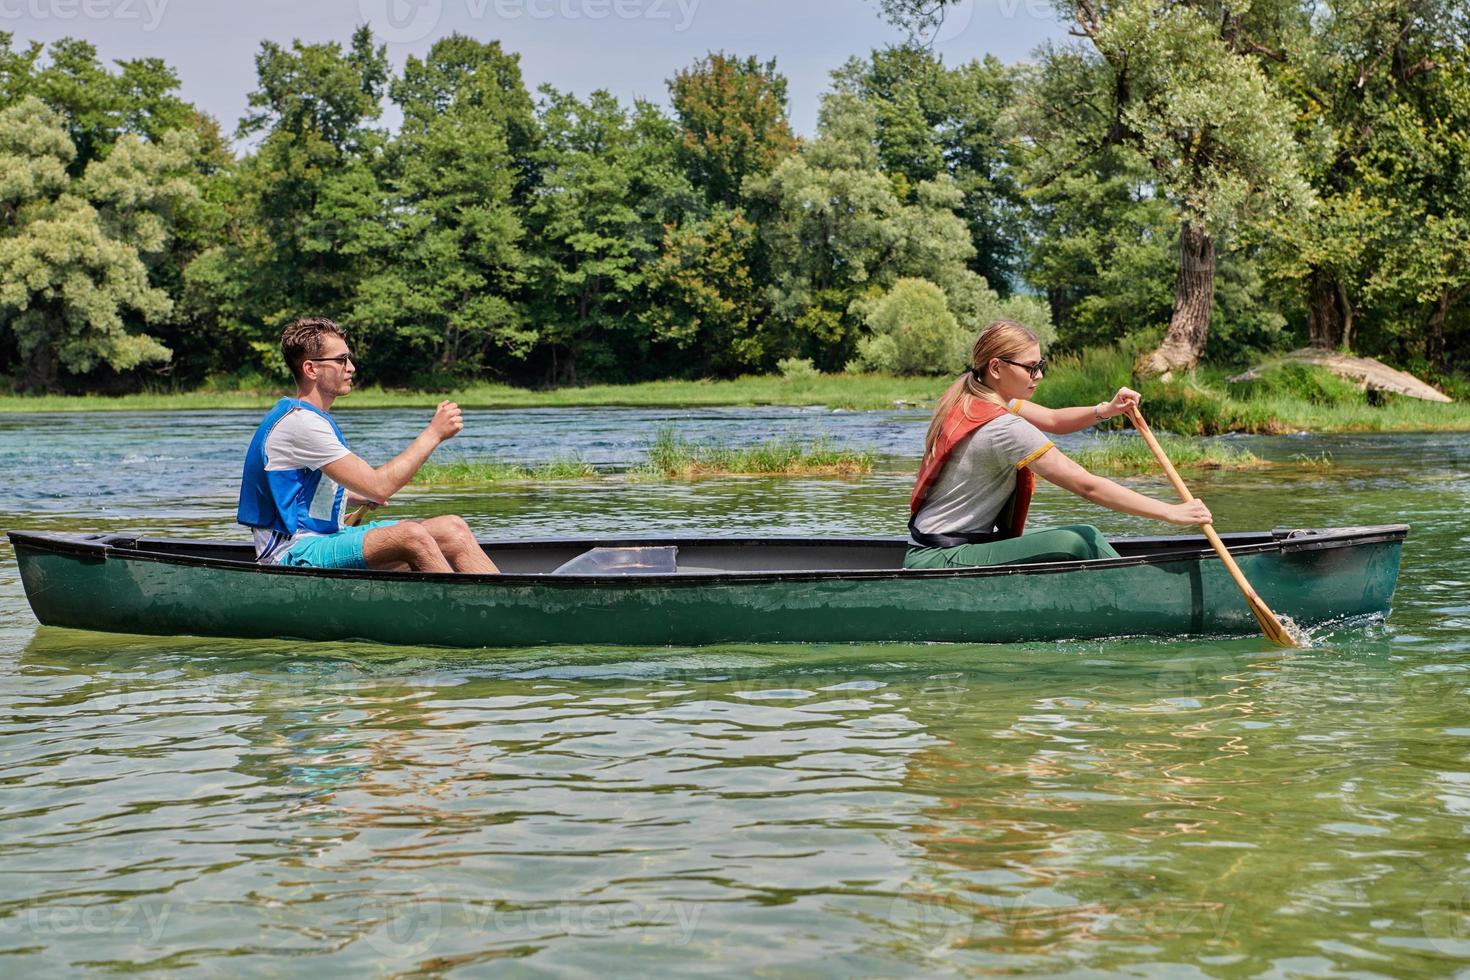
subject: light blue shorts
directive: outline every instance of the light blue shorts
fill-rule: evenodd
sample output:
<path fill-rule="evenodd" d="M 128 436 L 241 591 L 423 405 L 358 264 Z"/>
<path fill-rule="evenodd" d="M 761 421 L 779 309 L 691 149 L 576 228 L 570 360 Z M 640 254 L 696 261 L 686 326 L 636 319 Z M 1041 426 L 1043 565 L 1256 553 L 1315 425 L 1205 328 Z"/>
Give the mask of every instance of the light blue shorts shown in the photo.
<path fill-rule="evenodd" d="M 311 536 L 293 545 L 280 560 L 280 565 L 329 569 L 364 569 L 368 567 L 364 558 L 363 539 L 368 530 L 392 526 L 399 522 L 392 520 L 372 522 L 354 527 L 345 527 L 333 534 Z"/>

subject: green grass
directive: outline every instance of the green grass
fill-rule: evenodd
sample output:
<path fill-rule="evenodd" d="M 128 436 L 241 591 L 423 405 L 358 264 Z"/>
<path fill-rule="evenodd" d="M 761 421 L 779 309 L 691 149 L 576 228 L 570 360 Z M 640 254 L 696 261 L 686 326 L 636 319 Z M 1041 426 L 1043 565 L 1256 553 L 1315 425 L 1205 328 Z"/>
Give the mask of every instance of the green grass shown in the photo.
<path fill-rule="evenodd" d="M 1234 371 L 1206 366 L 1191 376 L 1170 383 L 1148 382 L 1142 385 L 1145 415 L 1156 429 L 1202 436 L 1227 432 L 1279 433 L 1302 430 L 1337 432 L 1470 431 L 1470 403 L 1438 404 L 1387 395 L 1376 405 L 1355 388 L 1315 368 L 1292 367 L 1268 373 L 1259 383 L 1230 385 L 1225 380 Z M 779 375 L 749 376 L 727 381 L 668 381 L 537 390 L 485 383 L 441 393 L 364 388 L 338 401 L 333 410 L 409 408 L 427 411 L 446 397 L 471 410 L 577 406 L 678 407 L 788 405 L 864 410 L 930 406 L 954 378 L 948 376 L 904 378 L 875 374 L 820 374 L 788 378 Z M 104 396 L 36 396 L 0 395 L 0 412 L 209 410 L 240 409 L 263 411 L 285 391 L 212 391 Z M 1121 385 L 1131 385 L 1132 354 L 1114 346 L 1055 357 L 1035 397 L 1048 406 L 1088 405 L 1110 397 Z M 1120 430 L 1125 424 L 1115 420 L 1110 426 Z"/>
<path fill-rule="evenodd" d="M 822 441 L 774 440 L 752 447 L 729 447 L 683 440 L 670 428 L 661 429 L 648 451 L 648 459 L 626 473 L 636 479 L 688 479 L 713 476 L 752 475 L 775 476 L 822 475 L 853 476 L 872 472 L 875 454 L 834 449 Z M 489 460 L 455 459 L 442 462 L 431 462 L 422 467 L 412 483 L 424 487 L 457 487 L 504 483 L 568 481 L 596 479 L 615 474 L 613 470 L 602 470 L 580 459 L 562 459 L 531 467 Z"/>
<path fill-rule="evenodd" d="M 638 473 L 668 479 L 728 475 L 860 475 L 872 472 L 875 455 L 869 452 L 834 449 L 824 441 L 772 440 L 756 446 L 735 448 L 683 440 L 671 428 L 660 429 L 649 451 L 647 464 L 639 468 Z"/>
<path fill-rule="evenodd" d="M 468 486 L 512 482 L 545 482 L 589 479 L 602 475 L 592 464 L 575 459 L 555 460 L 535 467 L 485 460 L 456 459 L 442 462 L 428 462 L 415 476 L 413 482 L 416 486 L 435 487 Z"/>
<path fill-rule="evenodd" d="M 452 399 L 466 409 L 495 409 L 586 406 L 675 407 L 762 405 L 819 406 L 856 410 L 891 409 L 899 402 L 911 405 L 931 404 L 949 382 L 943 378 L 904 378 L 885 375 L 820 374 L 787 380 L 779 375 L 747 376 L 732 380 L 658 381 L 624 385 L 595 385 L 539 390 L 494 384 L 480 384 L 443 391 L 426 392 L 366 387 L 336 401 L 333 411 L 380 408 L 432 408 L 439 400 Z M 278 390 L 206 391 L 183 393 L 146 393 L 117 396 L 56 396 L 0 395 L 0 412 L 210 410 L 233 409 L 265 409 L 289 391 L 284 387 Z"/>
<path fill-rule="evenodd" d="M 1126 475 L 1159 471 L 1159 465 L 1151 451 L 1141 438 L 1131 432 L 1101 435 L 1093 445 L 1068 455 L 1088 470 L 1106 475 Z M 1179 469 L 1247 469 L 1271 465 L 1244 448 L 1168 435 L 1160 435 L 1159 440 L 1171 462 Z M 1313 465 L 1322 469 L 1322 462 L 1314 461 Z"/>
<path fill-rule="evenodd" d="M 1291 365 L 1268 371 L 1259 382 L 1231 384 L 1225 380 L 1237 370 L 1203 365 L 1195 374 L 1166 383 L 1153 380 L 1139 385 L 1131 379 L 1133 355 L 1116 347 L 1090 349 L 1074 355 L 1062 355 L 1053 360 L 1035 398 L 1039 403 L 1054 407 L 1089 404 L 1111 397 L 1119 386 L 1138 387 L 1143 397 L 1143 410 L 1152 427 L 1186 435 L 1214 435 L 1228 432 L 1281 433 L 1300 431 L 1357 432 L 1470 431 L 1470 403 L 1437 403 L 1384 394 L 1376 402 L 1365 393 L 1321 368 Z M 1108 424 L 1115 429 L 1126 428 L 1122 419 Z"/>

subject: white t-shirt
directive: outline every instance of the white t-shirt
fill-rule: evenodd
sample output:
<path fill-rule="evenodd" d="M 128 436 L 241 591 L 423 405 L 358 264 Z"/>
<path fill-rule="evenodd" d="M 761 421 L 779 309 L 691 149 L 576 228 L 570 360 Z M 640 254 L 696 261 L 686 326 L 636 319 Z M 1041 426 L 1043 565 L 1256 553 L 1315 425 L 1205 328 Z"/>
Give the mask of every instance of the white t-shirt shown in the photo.
<path fill-rule="evenodd" d="M 1020 400 L 1015 400 L 1008 406 L 1010 413 L 993 420 L 960 441 L 952 452 L 916 516 L 915 527 L 925 534 L 989 533 L 1016 487 L 1017 472 L 1051 449 L 1054 443 L 1035 426 L 1018 415 Z"/>
<path fill-rule="evenodd" d="M 297 408 L 284 415 L 271 430 L 265 442 L 266 471 L 279 471 L 299 469 L 318 470 L 350 454 L 350 450 L 340 440 L 327 419 L 315 412 Z M 302 530 L 290 539 L 281 540 L 275 532 L 267 528 L 258 528 L 253 531 L 258 561 L 273 563 L 286 553 L 294 543 L 317 533 Z M 324 473 L 308 507 L 308 516 L 323 521 L 331 519 L 333 506 L 339 485 Z"/>

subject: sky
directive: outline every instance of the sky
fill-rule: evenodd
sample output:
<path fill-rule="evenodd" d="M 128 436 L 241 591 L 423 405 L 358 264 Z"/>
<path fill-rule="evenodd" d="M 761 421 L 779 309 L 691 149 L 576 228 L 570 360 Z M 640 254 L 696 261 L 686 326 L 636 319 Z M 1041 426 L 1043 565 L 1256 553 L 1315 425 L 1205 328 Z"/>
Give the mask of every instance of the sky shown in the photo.
<path fill-rule="evenodd" d="M 828 87 L 829 73 L 849 58 L 901 40 L 904 34 L 881 18 L 876 0 L 243 0 L 0 0 L 0 32 L 13 33 L 16 46 L 74 36 L 94 43 L 104 61 L 158 56 L 179 73 L 182 97 L 217 118 L 227 134 L 233 131 L 255 86 L 254 57 L 262 41 L 347 42 L 357 25 L 370 23 L 396 69 L 409 54 L 424 55 L 435 39 L 457 31 L 484 40 L 499 40 L 508 51 L 519 52 L 526 84 L 533 90 L 544 82 L 582 95 L 602 87 L 627 102 L 638 96 L 667 105 L 666 79 L 711 51 L 775 60 L 787 79 L 792 123 L 799 134 L 815 131 L 820 96 Z M 1027 61 L 1039 43 L 1067 38 L 1050 0 L 960 0 L 933 41 L 933 49 L 952 65 L 991 53 L 1006 63 Z M 392 127 L 398 120 L 385 112 L 384 122 Z"/>

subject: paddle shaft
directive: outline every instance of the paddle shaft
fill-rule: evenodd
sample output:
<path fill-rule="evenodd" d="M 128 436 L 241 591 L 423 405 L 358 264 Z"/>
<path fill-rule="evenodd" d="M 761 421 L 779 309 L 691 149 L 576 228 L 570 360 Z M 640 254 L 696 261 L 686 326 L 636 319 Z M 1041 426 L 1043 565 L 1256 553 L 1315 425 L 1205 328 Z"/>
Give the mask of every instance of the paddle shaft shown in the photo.
<path fill-rule="evenodd" d="M 361 523 L 368 513 L 371 507 L 367 504 L 362 504 L 345 514 L 342 519 L 343 526 L 357 526 Z"/>
<path fill-rule="evenodd" d="M 1273 635 L 1273 628 L 1289 639 L 1290 635 L 1270 611 L 1251 586 L 1212 525 L 1207 523 L 1199 526 L 1227 569 L 1270 638 L 1277 642 L 1283 642 Z M 1195 500 L 1160 444 L 1143 418 L 1140 411 L 1135 407 L 1130 412 L 1130 419 L 1158 461 L 1183 502 Z M 1263 617 L 1269 617 L 1269 624 Z"/>

